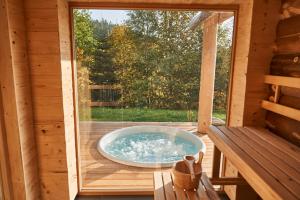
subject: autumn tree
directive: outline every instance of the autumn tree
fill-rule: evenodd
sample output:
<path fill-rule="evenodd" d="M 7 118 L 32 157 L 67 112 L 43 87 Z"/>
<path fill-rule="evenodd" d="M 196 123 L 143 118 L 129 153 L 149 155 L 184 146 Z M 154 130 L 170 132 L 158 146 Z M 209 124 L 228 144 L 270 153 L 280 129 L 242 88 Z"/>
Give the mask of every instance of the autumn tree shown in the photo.
<path fill-rule="evenodd" d="M 90 14 L 88 10 L 79 10 L 75 9 L 73 12 L 74 20 L 74 31 L 76 52 L 77 78 L 78 95 L 79 99 L 78 104 L 80 117 L 83 119 L 89 119 L 91 115 L 90 104 L 90 93 L 89 86 L 91 82 L 90 79 L 90 68 L 94 63 L 95 59 L 94 58 L 95 49 L 98 42 L 93 35 L 93 27 L 92 20 Z"/>
<path fill-rule="evenodd" d="M 124 97 L 122 102 L 130 102 L 130 106 L 148 107 L 157 108 L 171 108 L 190 109 L 198 99 L 197 95 L 199 90 L 199 75 L 201 40 L 202 33 L 200 29 L 192 33 L 187 33 L 185 25 L 189 22 L 190 18 L 195 14 L 194 12 L 168 11 L 130 11 L 128 15 L 129 19 L 126 21 L 127 31 L 131 33 L 124 36 L 129 37 L 132 45 L 129 51 L 123 55 L 127 57 L 135 58 L 130 67 L 130 73 L 124 69 L 125 66 L 118 57 L 115 53 L 114 60 L 118 59 L 117 64 L 124 67 L 116 69 L 122 69 L 123 76 L 117 76 L 121 83 L 127 83 L 123 87 L 127 89 L 123 93 Z M 115 40 L 112 37 L 113 48 L 119 49 L 126 44 L 123 40 Z"/>

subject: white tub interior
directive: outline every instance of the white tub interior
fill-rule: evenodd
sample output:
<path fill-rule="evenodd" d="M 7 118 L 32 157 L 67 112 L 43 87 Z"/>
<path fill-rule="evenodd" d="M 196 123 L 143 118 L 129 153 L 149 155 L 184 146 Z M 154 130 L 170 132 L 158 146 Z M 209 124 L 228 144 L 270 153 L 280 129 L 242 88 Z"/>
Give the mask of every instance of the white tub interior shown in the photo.
<path fill-rule="evenodd" d="M 171 137 L 183 139 L 193 144 L 196 149 L 194 156 L 198 158 L 198 152 L 200 151 L 205 152 L 205 145 L 201 138 L 187 131 L 177 128 L 165 126 L 134 126 L 120 129 L 119 129 L 109 133 L 104 136 L 98 141 L 97 148 L 100 153 L 105 157 L 111 160 L 122 164 L 139 167 L 155 168 L 166 167 L 171 167 L 174 163 L 178 161 L 178 159 L 173 161 L 157 161 L 153 162 L 147 161 L 136 161 L 129 156 L 125 158 L 121 158 L 117 156 L 112 153 L 108 152 L 106 147 L 116 140 L 123 138 L 127 136 L 132 136 L 135 134 L 141 134 L 141 132 L 158 133 L 167 134 L 169 138 L 173 138 Z M 163 144 L 156 148 L 164 149 Z M 155 148 L 154 146 L 150 148 Z"/>

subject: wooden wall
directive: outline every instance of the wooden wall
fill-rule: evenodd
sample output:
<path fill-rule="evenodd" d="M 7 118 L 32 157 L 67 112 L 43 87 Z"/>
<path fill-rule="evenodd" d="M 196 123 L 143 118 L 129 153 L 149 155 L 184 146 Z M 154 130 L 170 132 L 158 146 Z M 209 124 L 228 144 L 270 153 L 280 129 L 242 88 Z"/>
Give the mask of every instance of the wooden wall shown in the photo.
<path fill-rule="evenodd" d="M 1 14 L 0 50 L 4 59 L 0 59 L 2 96 L 3 100 L 5 117 L 5 126 L 8 142 L 17 143 L 21 148 L 8 152 L 11 158 L 10 162 L 17 166 L 11 170 L 12 176 L 20 178 L 14 179 L 14 190 L 21 193 L 18 199 L 23 199 L 27 195 L 32 195 L 33 199 L 39 199 L 37 185 L 40 185 L 42 199 L 73 199 L 77 193 L 74 119 L 72 86 L 71 57 L 68 9 L 67 1 L 61 0 L 24 0 L 24 7 L 21 0 L 1 0 Z M 258 106 L 260 104 L 259 99 L 266 95 L 266 89 L 261 81 L 255 82 L 266 70 L 266 64 L 270 61 L 271 55 L 270 45 L 273 39 L 273 25 L 277 19 L 276 15 L 277 11 L 278 1 L 242 0 L 192 0 L 188 1 L 178 0 L 158 0 L 153 2 L 158 3 L 183 4 L 200 4 L 204 7 L 221 6 L 230 6 L 239 7 L 234 59 L 230 108 L 229 125 L 236 126 L 247 124 L 260 124 L 264 114 Z M 70 0 L 71 3 L 96 3 L 102 2 L 129 3 L 145 3 L 145 0 Z M 34 140 L 36 139 L 38 159 L 34 151 Z M 34 165 L 38 160 L 38 170 Z M 278 49 L 282 46 L 278 40 Z M 40 179 L 36 178 L 38 172 Z M 252 18 L 253 8 L 255 12 Z M 32 92 L 32 99 L 29 98 Z M 22 155 L 22 160 L 18 155 Z"/>
<path fill-rule="evenodd" d="M 47 199 L 52 200 L 73 199 L 77 193 L 77 185 L 75 139 L 73 111 L 72 81 L 71 60 L 68 7 L 66 2 L 62 0 L 45 1 L 31 0 L 26 0 L 25 5 L 28 50 L 31 74 L 32 90 L 32 96 L 34 119 L 33 123 L 38 147 L 39 167 L 39 172 L 41 183 L 41 191 L 42 199 Z"/>
<path fill-rule="evenodd" d="M 5 135 L 5 139 L 4 144 L 7 144 L 7 149 L 8 153 L 7 158 L 9 162 L 9 177 L 12 184 L 10 198 L 13 199 L 39 199 L 39 185 L 36 150 L 32 122 L 32 115 L 31 92 L 26 40 L 26 30 L 24 17 L 23 0 L 1 0 L 0 24 L 0 53 L 1 57 L 0 62 L 1 71 L 0 75 L 1 95 L 1 99 L 3 103 L 3 120 L 1 125 L 4 129 L 0 132 Z"/>
<path fill-rule="evenodd" d="M 249 43 L 249 52 L 246 70 L 233 68 L 235 70 L 239 70 L 240 72 L 239 76 L 246 76 L 245 85 L 246 85 L 244 101 L 240 98 L 240 102 L 237 106 L 244 104 L 242 113 L 231 112 L 230 115 L 235 118 L 235 115 L 242 115 L 242 122 L 238 121 L 230 121 L 229 125 L 232 126 L 246 126 L 244 125 L 264 126 L 265 112 L 261 107 L 261 101 L 268 96 L 267 87 L 264 82 L 264 75 L 267 74 L 273 53 L 273 48 L 276 37 L 276 26 L 279 20 L 281 2 L 280 0 L 266 1 L 255 0 L 253 6 L 253 14 L 251 22 L 251 37 Z M 257 199 L 257 194 L 248 186 L 227 186 L 224 188 L 230 199 Z M 225 176 L 232 177 L 239 176 L 237 169 L 226 159 L 223 173 Z M 233 96 L 238 95 L 240 91 L 233 90 Z M 234 83 L 233 87 L 240 87 L 239 83 Z M 240 54 L 237 50 L 236 54 Z M 241 45 L 246 43 L 242 43 Z M 235 76 L 234 72 L 233 76 Z"/>
<path fill-rule="evenodd" d="M 267 97 L 267 87 L 264 82 L 264 75 L 268 73 L 269 67 L 273 54 L 273 48 L 276 37 L 276 26 L 279 20 L 280 14 L 281 0 L 265 1 L 255 0 L 253 7 L 253 12 L 251 29 L 251 33 L 250 52 L 248 57 L 247 80 L 245 97 L 244 120 L 243 126 L 244 125 L 264 126 L 265 112 L 261 107 L 261 101 Z"/>
<path fill-rule="evenodd" d="M 272 75 L 290 77 L 300 77 L 300 0 L 290 0 L 286 1 L 283 1 L 283 4 L 281 14 L 281 19 L 278 24 L 277 28 L 277 32 L 275 48 L 274 55 L 270 67 L 270 74 Z M 273 132 L 293 143 L 300 146 L 300 122 L 289 118 L 282 115 L 278 114 L 268 111 L 266 117 L 267 127 Z M 285 87 L 281 87 L 281 94 L 279 98 L 279 104 L 283 105 L 300 110 L 300 89 Z M 269 88 L 269 96 L 273 93 L 271 88 Z"/>

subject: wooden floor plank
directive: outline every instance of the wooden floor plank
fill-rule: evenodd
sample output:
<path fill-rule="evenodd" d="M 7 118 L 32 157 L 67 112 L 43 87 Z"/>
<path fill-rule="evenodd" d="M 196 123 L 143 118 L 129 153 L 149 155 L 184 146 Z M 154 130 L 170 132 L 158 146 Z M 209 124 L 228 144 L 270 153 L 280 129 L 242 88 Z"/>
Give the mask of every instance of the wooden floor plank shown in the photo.
<path fill-rule="evenodd" d="M 106 134 L 114 130 L 130 126 L 143 125 L 154 125 L 171 126 L 191 131 L 197 131 L 197 124 L 188 122 L 172 123 L 148 122 L 144 123 L 134 122 L 80 122 L 79 127 L 80 125 L 80 166 L 81 178 L 83 189 L 92 188 L 95 190 L 99 189 L 99 191 L 111 190 L 115 189 L 120 191 L 124 188 L 125 191 L 131 190 L 133 195 L 135 191 L 140 192 L 141 189 L 149 190 L 149 188 L 154 188 L 153 181 L 153 172 L 163 170 L 171 170 L 168 168 L 161 169 L 141 168 L 124 165 L 117 163 L 105 158 L 97 151 L 96 147 L 98 140 Z M 207 172 L 210 176 L 212 167 L 213 142 L 207 136 L 199 135 L 206 145 L 206 152 L 202 164 L 203 170 Z M 121 184 L 117 184 L 119 180 Z M 124 183 L 126 181 L 129 183 Z"/>

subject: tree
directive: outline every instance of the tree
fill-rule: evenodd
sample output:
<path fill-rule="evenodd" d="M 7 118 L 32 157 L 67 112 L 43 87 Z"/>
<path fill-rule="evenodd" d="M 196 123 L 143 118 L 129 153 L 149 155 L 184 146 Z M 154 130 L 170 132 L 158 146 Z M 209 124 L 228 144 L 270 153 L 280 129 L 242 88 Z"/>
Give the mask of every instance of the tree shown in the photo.
<path fill-rule="evenodd" d="M 79 112 L 81 119 L 87 119 L 91 116 L 90 111 L 90 97 L 91 99 L 89 88 L 90 82 L 89 78 L 90 72 L 90 67 L 94 62 L 94 56 L 95 48 L 98 42 L 94 39 L 93 34 L 93 29 L 92 20 L 90 14 L 87 10 L 77 10 L 75 9 L 73 14 L 74 18 L 74 26 L 76 53 L 77 75 L 78 92 L 79 102 L 78 100 Z"/>
<path fill-rule="evenodd" d="M 119 102 L 126 107 L 187 109 L 188 110 L 197 109 L 200 79 L 200 74 L 202 43 L 202 31 L 200 27 L 193 31 L 186 31 L 186 26 L 189 22 L 196 12 L 180 11 L 172 11 L 136 10 L 128 12 L 129 19 L 122 25 L 111 24 L 104 20 L 92 20 L 89 12 L 85 10 L 74 10 L 75 28 L 75 38 L 78 67 L 78 76 L 82 76 L 79 80 L 79 84 L 82 90 L 81 97 L 90 96 L 84 93 L 89 84 L 118 84 L 121 88 L 122 94 Z M 231 58 L 231 26 L 219 26 L 218 39 L 214 108 L 218 110 L 225 110 L 226 106 L 226 96 L 228 85 L 229 73 Z M 82 99 L 82 102 L 89 102 L 85 100 Z"/>
<path fill-rule="evenodd" d="M 93 28 L 93 36 L 96 41 L 98 41 L 96 44 L 96 48 L 93 54 L 94 59 L 94 63 L 91 65 L 90 70 L 90 79 L 95 85 L 108 84 L 112 84 L 116 82 L 116 78 L 114 72 L 115 71 L 113 63 L 113 58 L 110 50 L 111 48 L 111 43 L 109 42 L 109 38 L 114 25 L 110 23 L 105 20 L 95 20 L 92 22 Z"/>
<path fill-rule="evenodd" d="M 122 67 L 117 67 L 116 70 L 121 70 L 123 75 L 118 74 L 120 84 L 126 89 L 123 93 L 123 103 L 129 102 L 130 106 L 135 106 L 161 108 L 178 108 L 191 109 L 191 105 L 198 99 L 199 84 L 200 62 L 199 56 L 200 55 L 202 33 L 200 29 L 195 32 L 186 33 L 183 25 L 188 23 L 194 12 L 170 11 L 129 11 L 129 18 L 126 22 L 127 30 L 128 35 L 124 35 L 127 39 L 116 40 L 116 38 L 112 39 L 113 46 L 119 54 L 114 55 L 115 64 Z M 123 54 L 126 58 L 130 57 L 135 58 L 131 63 L 129 68 L 127 59 L 119 59 L 121 46 L 123 46 Z M 130 36 L 130 48 L 127 50 L 125 40 L 129 39 Z"/>
<path fill-rule="evenodd" d="M 98 43 L 96 39 L 94 38 L 93 33 L 93 26 L 91 17 L 89 11 L 83 9 L 79 10 L 75 9 L 73 13 L 74 19 L 74 26 L 76 53 L 76 59 L 81 62 L 82 62 L 82 64 L 90 66 L 94 61 L 93 54 L 95 51 L 97 43 Z"/>
<path fill-rule="evenodd" d="M 229 76 L 231 61 L 231 56 L 232 30 L 231 32 L 232 26 L 232 22 L 228 25 L 219 25 L 218 29 L 217 48 L 216 70 L 215 79 L 214 100 L 214 109 L 217 110 L 225 111 L 226 109 L 227 94 L 229 81 Z"/>

